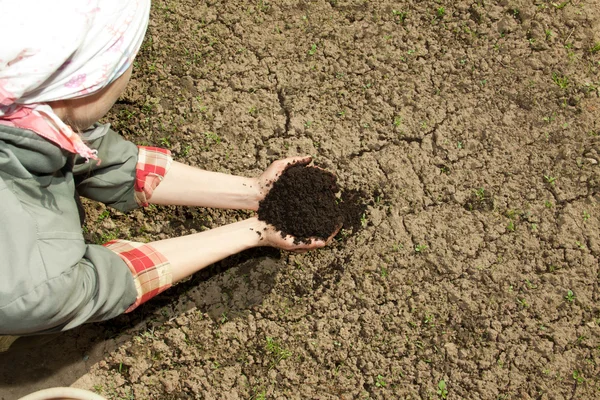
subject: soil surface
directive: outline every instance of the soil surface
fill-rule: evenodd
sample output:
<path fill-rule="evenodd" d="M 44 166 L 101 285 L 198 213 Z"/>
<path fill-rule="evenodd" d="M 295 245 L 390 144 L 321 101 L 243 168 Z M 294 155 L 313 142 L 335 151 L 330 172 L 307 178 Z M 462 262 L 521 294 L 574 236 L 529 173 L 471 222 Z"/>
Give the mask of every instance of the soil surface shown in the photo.
<path fill-rule="evenodd" d="M 342 216 L 336 195 L 339 191 L 336 182 L 335 175 L 322 169 L 300 165 L 292 165 L 287 167 L 274 183 L 265 197 L 259 204 L 257 214 L 259 219 L 272 225 L 280 231 L 282 237 L 293 235 L 296 243 L 309 242 L 314 238 L 326 240 L 337 231 L 342 223 Z"/>
<path fill-rule="evenodd" d="M 298 255 L 261 248 L 224 260 L 152 300 L 129 315 L 64 334 L 42 349 L 0 357 L 0 399 L 13 399 L 36 388 L 68 384 L 91 389 L 110 399 L 589 399 L 600 398 L 600 2 L 596 0 L 402 1 L 329 0 L 227 1 L 154 0 L 150 26 L 128 90 L 106 119 L 128 138 L 140 144 L 170 147 L 177 160 L 217 171 L 257 177 L 274 159 L 311 154 L 317 165 L 335 174 L 341 187 L 366 195 L 368 206 L 354 234 L 341 233 L 330 247 Z M 245 218 L 251 213 L 197 208 L 151 207 L 124 215 L 88 201 L 88 239 L 99 243 L 115 237 L 146 241 L 193 233 Z"/>

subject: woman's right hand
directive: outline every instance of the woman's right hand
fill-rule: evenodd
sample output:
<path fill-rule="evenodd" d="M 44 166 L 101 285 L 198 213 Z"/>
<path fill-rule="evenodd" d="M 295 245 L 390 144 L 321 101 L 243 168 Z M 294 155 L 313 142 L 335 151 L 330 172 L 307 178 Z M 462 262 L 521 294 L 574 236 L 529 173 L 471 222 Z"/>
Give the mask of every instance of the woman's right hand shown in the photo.
<path fill-rule="evenodd" d="M 265 246 L 269 246 L 292 252 L 304 252 L 324 247 L 330 243 L 341 228 L 341 224 L 326 240 L 315 238 L 311 238 L 309 243 L 299 242 L 301 243 L 295 243 L 296 237 L 289 235 L 284 235 L 273 226 L 263 221 L 256 219 L 258 230 L 261 234 L 261 239 L 258 245 Z"/>

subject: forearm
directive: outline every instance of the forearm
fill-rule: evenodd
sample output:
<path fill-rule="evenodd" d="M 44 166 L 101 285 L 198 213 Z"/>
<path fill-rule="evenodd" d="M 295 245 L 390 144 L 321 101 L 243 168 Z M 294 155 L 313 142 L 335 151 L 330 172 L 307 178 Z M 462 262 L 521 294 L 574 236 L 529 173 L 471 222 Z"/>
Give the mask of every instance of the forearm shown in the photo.
<path fill-rule="evenodd" d="M 248 219 L 195 234 L 154 242 L 150 244 L 170 262 L 172 270 L 172 279 L 174 283 L 218 261 L 247 249 L 261 245 L 259 233 L 266 227 L 264 223 L 255 218 Z"/>
<path fill-rule="evenodd" d="M 213 208 L 244 209 L 257 210 L 259 200 L 259 187 L 256 179 L 208 171 L 193 167 L 174 161 L 169 172 L 153 192 L 150 202 L 154 204 L 196 206 Z"/>

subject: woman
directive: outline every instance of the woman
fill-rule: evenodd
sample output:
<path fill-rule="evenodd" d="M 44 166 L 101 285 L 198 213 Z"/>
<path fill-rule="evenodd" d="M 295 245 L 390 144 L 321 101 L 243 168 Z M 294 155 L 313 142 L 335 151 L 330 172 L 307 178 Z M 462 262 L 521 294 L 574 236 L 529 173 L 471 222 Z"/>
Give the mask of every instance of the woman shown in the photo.
<path fill-rule="evenodd" d="M 147 26 L 150 6 L 150 0 L 61 0 L 49 2 L 30 1 L 0 1 L 5 31 L 12 32 L 15 39 L 4 41 L 0 49 L 0 217 L 0 334 L 5 344 L 13 340 L 6 335 L 30 335 L 63 331 L 88 322 L 105 320 L 132 310 L 178 281 L 219 260 L 251 247 L 268 245 L 288 250 L 309 250 L 324 246 L 324 241 L 295 245 L 292 237 L 284 238 L 273 228 L 255 217 L 201 233 L 144 244 L 116 239 L 102 246 L 85 244 L 82 236 L 77 198 L 81 195 L 104 203 L 124 212 L 150 203 L 255 210 L 273 181 L 290 162 L 310 163 L 310 157 L 300 157 L 276 161 L 257 179 L 210 172 L 173 162 L 167 149 L 138 147 L 120 137 L 107 126 L 96 123 L 111 107 L 125 88 L 130 77 L 133 59 L 141 44 Z M 262 241 L 256 232 L 263 232 Z"/>

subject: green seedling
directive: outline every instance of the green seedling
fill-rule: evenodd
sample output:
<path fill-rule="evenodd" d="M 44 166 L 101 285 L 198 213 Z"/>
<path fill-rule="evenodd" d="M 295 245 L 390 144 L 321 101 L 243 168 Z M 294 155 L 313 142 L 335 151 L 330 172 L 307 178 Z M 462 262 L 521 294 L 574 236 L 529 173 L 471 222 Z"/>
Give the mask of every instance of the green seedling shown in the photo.
<path fill-rule="evenodd" d="M 396 22 L 399 23 L 403 24 L 405 21 L 408 15 L 408 13 L 403 11 L 396 10 L 392 10 L 392 14 L 394 15 L 395 19 Z"/>
<path fill-rule="evenodd" d="M 367 225 L 368 221 L 365 213 L 364 212 L 361 216 L 360 221 L 362 227 L 365 228 Z"/>
<path fill-rule="evenodd" d="M 551 274 L 552 273 L 560 269 L 562 267 L 555 265 L 552 264 L 548 266 L 548 270 Z"/>
<path fill-rule="evenodd" d="M 565 297 L 565 298 L 569 303 L 573 303 L 573 302 L 576 297 L 573 291 L 569 289 Z"/>
<path fill-rule="evenodd" d="M 160 144 L 165 147 L 170 147 L 171 145 L 170 141 L 168 137 L 162 137 L 164 138 L 160 138 Z"/>
<path fill-rule="evenodd" d="M 189 145 L 184 145 L 182 151 L 181 150 L 181 154 L 183 157 L 188 156 L 192 146 L 188 144 Z"/>
<path fill-rule="evenodd" d="M 208 131 L 209 132 L 205 132 L 204 134 L 207 139 L 212 140 L 215 144 L 219 144 L 221 141 L 221 139 L 216 133 Z"/>
<path fill-rule="evenodd" d="M 427 245 L 419 244 L 417 244 L 414 249 L 416 253 L 420 253 L 424 252 L 427 248 Z"/>
<path fill-rule="evenodd" d="M 312 56 L 316 53 L 317 49 L 317 45 L 316 44 L 312 44 L 311 48 L 308 50 L 308 54 Z"/>
<path fill-rule="evenodd" d="M 481 201 L 485 200 L 485 189 L 483 188 L 479 188 L 475 190 L 475 193 L 477 200 Z"/>
<path fill-rule="evenodd" d="M 569 78 L 565 76 L 562 76 L 556 73 L 552 73 L 552 81 L 562 89 L 566 89 L 569 85 Z"/>
<path fill-rule="evenodd" d="M 590 48 L 590 52 L 593 53 L 599 52 L 600 50 L 600 42 L 596 42 L 593 47 Z"/>
<path fill-rule="evenodd" d="M 574 370 L 572 375 L 577 384 L 581 384 L 585 383 L 586 380 L 585 379 L 579 370 Z"/>
<path fill-rule="evenodd" d="M 389 272 L 387 268 L 383 267 L 381 267 L 380 270 L 380 275 L 382 278 L 386 278 L 389 274 Z"/>
<path fill-rule="evenodd" d="M 536 223 L 532 223 L 531 226 L 531 231 L 533 232 L 537 232 L 538 230 L 538 225 Z"/>
<path fill-rule="evenodd" d="M 528 308 L 529 306 L 526 300 L 525 299 L 521 299 L 517 298 L 517 302 L 520 306 L 524 308 Z"/>
<path fill-rule="evenodd" d="M 379 388 L 383 388 L 387 386 L 387 384 L 384 377 L 381 375 L 377 375 L 376 379 L 375 386 Z"/>
<path fill-rule="evenodd" d="M 393 125 L 397 127 L 401 126 L 403 121 L 403 118 L 400 116 L 395 116 L 393 121 Z"/>
<path fill-rule="evenodd" d="M 556 181 L 556 177 L 548 176 L 549 175 L 544 175 L 544 177 L 547 183 L 551 185 L 549 186 L 555 186 Z"/>
<path fill-rule="evenodd" d="M 554 205 L 553 204 L 551 201 L 546 200 L 544 204 L 546 208 L 550 209 L 553 208 Z"/>
<path fill-rule="evenodd" d="M 436 14 L 439 19 L 442 19 L 444 16 L 446 12 L 445 8 L 443 6 L 436 9 Z"/>
<path fill-rule="evenodd" d="M 270 368 L 272 368 L 279 363 L 279 362 L 288 358 L 292 355 L 292 352 L 281 347 L 275 339 L 271 337 L 266 337 L 266 341 L 265 350 L 273 356 L 273 360 Z"/>
<path fill-rule="evenodd" d="M 588 221 L 589 220 L 591 216 L 587 211 L 583 211 L 583 219 L 584 221 Z"/>
<path fill-rule="evenodd" d="M 110 211 L 107 209 L 106 209 L 102 211 L 102 213 L 98 216 L 97 221 L 98 222 L 100 222 L 107 218 L 110 214 Z"/>
<path fill-rule="evenodd" d="M 551 3 L 553 7 L 554 7 L 558 10 L 562 9 L 571 1 L 569 0 L 566 1 L 561 3 Z"/>
<path fill-rule="evenodd" d="M 437 393 L 442 399 L 446 399 L 448 394 L 447 386 L 445 381 L 444 380 L 440 380 L 438 384 L 438 388 Z"/>
<path fill-rule="evenodd" d="M 514 232 L 515 230 L 515 225 L 513 220 L 510 220 L 507 225 L 506 229 L 511 232 Z"/>
<path fill-rule="evenodd" d="M 314 121 L 311 121 L 307 120 L 306 122 L 305 120 L 304 126 L 307 130 L 308 129 L 312 126 L 313 122 Z"/>

